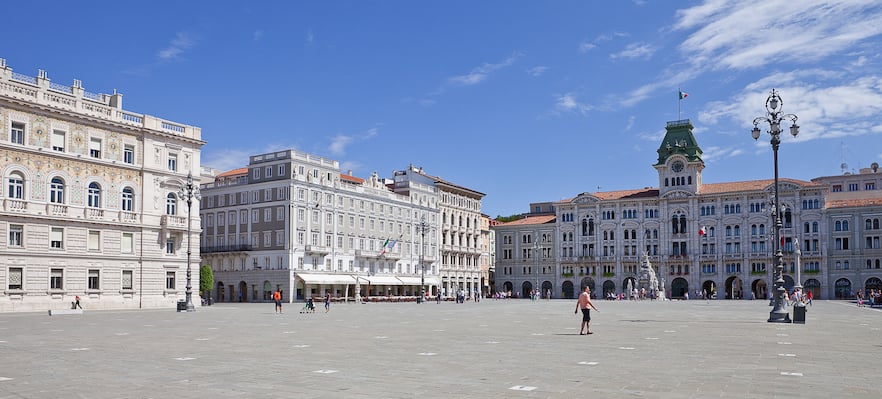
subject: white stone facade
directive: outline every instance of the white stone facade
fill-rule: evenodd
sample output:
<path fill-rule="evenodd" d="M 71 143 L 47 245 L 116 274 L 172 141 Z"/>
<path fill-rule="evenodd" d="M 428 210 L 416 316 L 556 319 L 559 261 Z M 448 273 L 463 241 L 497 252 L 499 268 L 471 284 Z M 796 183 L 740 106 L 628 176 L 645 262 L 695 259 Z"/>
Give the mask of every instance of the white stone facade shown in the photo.
<path fill-rule="evenodd" d="M 55 84 L 42 69 L 36 78 L 13 72 L 0 58 L 0 174 L 3 184 L 0 194 L 0 279 L 0 311 L 32 311 L 67 308 L 77 295 L 86 309 L 114 308 L 174 307 L 176 302 L 184 297 L 186 273 L 187 218 L 186 203 L 177 195 L 189 172 L 199 173 L 200 148 L 204 143 L 199 128 L 127 111 L 122 108 L 122 94 L 95 94 L 85 91 L 77 79 L 72 86 Z M 196 199 L 192 221 L 194 301 L 198 303 L 198 203 Z"/>

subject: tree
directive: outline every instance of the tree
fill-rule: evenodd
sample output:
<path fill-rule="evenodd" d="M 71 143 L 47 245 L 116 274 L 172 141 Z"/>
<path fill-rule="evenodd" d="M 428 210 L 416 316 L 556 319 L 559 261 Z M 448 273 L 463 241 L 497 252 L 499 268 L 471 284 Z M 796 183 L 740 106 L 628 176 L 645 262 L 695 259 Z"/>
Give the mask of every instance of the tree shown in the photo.
<path fill-rule="evenodd" d="M 213 271 L 210 265 L 204 265 L 200 267 L 200 293 L 203 297 L 206 292 L 210 291 L 214 284 L 214 280 Z"/>

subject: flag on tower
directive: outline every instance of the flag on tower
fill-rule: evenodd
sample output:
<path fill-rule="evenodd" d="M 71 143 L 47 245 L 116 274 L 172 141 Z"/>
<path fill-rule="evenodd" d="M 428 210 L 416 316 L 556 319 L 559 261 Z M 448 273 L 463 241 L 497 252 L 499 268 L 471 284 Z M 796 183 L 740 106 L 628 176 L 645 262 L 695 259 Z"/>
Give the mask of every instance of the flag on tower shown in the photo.
<path fill-rule="evenodd" d="M 681 100 L 686 98 L 690 95 L 688 93 L 681 91 L 679 91 L 679 100 Z"/>
<path fill-rule="evenodd" d="M 700 236 L 705 236 L 706 234 L 706 227 L 702 226 L 699 230 L 698 232 Z"/>

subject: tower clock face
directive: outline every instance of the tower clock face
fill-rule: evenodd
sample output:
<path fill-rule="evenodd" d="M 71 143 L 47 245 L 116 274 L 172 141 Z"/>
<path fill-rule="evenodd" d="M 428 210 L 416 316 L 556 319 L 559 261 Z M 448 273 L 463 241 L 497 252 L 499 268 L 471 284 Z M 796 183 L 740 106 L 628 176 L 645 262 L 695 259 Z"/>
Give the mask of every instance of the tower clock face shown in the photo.
<path fill-rule="evenodd" d="M 678 173 L 682 171 L 684 168 L 684 163 L 681 161 L 676 161 L 672 163 L 671 168 L 673 171 Z"/>

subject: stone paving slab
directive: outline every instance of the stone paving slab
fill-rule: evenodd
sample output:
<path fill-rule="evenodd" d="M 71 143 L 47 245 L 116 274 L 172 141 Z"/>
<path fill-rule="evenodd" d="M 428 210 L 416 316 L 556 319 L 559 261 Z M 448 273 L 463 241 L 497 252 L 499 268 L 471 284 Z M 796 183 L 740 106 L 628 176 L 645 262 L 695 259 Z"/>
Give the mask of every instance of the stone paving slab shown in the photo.
<path fill-rule="evenodd" d="M 315 398 L 590 398 L 785 398 L 880 397 L 879 372 L 874 369 L 882 354 L 882 312 L 845 302 L 817 301 L 809 308 L 806 325 L 766 323 L 770 308 L 767 301 L 595 302 L 601 312 L 592 312 L 592 335 L 579 336 L 580 315 L 574 315 L 575 301 L 486 300 L 479 303 L 383 303 L 334 305 L 330 313 L 299 314 L 299 304 L 289 304 L 284 315 L 272 313 L 273 304 L 220 304 L 184 314 L 169 310 L 92 311 L 58 318 L 42 313 L 0 314 L 0 398 L 161 398 L 186 396 L 194 398 L 260 397 Z"/>

